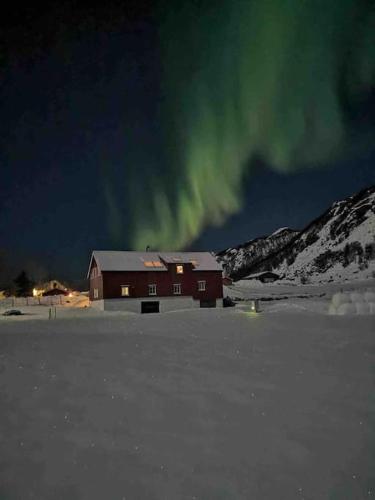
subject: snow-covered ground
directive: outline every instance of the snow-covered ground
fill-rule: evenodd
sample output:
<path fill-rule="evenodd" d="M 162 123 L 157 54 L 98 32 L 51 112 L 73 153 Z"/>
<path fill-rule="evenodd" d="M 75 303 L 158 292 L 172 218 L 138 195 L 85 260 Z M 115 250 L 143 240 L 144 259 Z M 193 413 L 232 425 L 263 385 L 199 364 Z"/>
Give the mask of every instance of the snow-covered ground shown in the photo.
<path fill-rule="evenodd" d="M 304 312 L 327 314 L 332 314 L 331 302 L 335 294 L 342 292 L 346 295 L 351 293 L 363 295 L 375 294 L 375 279 L 356 281 L 348 283 L 334 283 L 315 285 L 298 285 L 279 282 L 264 284 L 256 280 L 241 280 L 228 287 L 224 286 L 224 296 L 228 296 L 238 301 L 236 308 L 244 311 L 250 310 L 249 301 L 255 299 L 260 299 L 260 307 L 263 314 L 283 312 L 291 313 Z M 60 304 L 58 299 L 54 298 L 56 305 L 38 305 L 26 306 L 26 301 L 17 303 L 12 307 L 11 299 L 0 301 L 0 325 L 5 322 L 17 322 L 43 319 L 47 320 L 62 319 L 82 319 L 91 317 L 106 318 L 112 318 L 118 316 L 127 316 L 132 313 L 103 312 L 89 306 L 88 296 L 80 296 Z M 8 317 L 1 315 L 6 309 L 18 308 L 23 314 L 22 316 L 12 316 Z"/>
<path fill-rule="evenodd" d="M 375 279 L 370 279 L 366 280 L 345 283 L 331 283 L 315 285 L 302 285 L 288 284 L 277 281 L 273 283 L 264 284 L 256 280 L 242 280 L 235 283 L 229 287 L 224 287 L 224 295 L 239 301 L 237 307 L 246 308 L 249 300 L 259 299 L 261 307 L 263 313 L 288 312 L 311 312 L 324 314 L 328 314 L 332 313 L 331 303 L 334 295 L 341 292 L 348 294 L 353 293 L 363 296 L 369 293 L 375 293 Z"/>
<path fill-rule="evenodd" d="M 0 317 L 0 437 L 0 498 L 18 498 L 86 500 L 119 499 L 320 499 L 363 499 L 375 496 L 374 469 L 375 418 L 374 371 L 375 324 L 373 316 L 332 316 L 305 305 L 315 299 L 290 299 L 261 302 L 263 313 L 250 314 L 245 306 L 218 310 L 203 309 L 152 315 L 101 313 L 89 309 L 57 308 L 57 319 L 47 320 L 46 307 L 33 306 L 34 316 Z"/>

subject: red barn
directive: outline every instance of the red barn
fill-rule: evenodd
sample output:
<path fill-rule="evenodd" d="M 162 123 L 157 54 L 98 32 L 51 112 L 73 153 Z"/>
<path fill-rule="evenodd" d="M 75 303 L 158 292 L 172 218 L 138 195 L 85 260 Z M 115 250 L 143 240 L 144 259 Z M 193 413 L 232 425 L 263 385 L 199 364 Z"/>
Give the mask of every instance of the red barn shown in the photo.
<path fill-rule="evenodd" d="M 144 252 L 122 251 L 93 251 L 91 258 L 87 277 L 90 281 L 90 297 L 91 305 L 102 310 L 119 310 L 137 312 L 162 312 L 170 310 L 200 307 L 221 307 L 223 294 L 222 279 L 222 269 L 213 255 L 208 252 Z"/>

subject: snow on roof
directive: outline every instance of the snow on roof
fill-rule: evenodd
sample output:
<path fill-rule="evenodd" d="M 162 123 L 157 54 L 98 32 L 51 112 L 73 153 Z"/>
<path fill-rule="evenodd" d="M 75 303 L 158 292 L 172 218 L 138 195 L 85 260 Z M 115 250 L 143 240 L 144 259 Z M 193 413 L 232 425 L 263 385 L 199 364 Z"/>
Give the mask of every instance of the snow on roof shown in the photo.
<path fill-rule="evenodd" d="M 222 267 L 217 261 L 215 257 L 211 253 L 207 252 L 160 252 L 159 255 L 162 260 L 167 263 L 192 263 L 195 270 L 210 270 L 221 271 Z"/>
<path fill-rule="evenodd" d="M 101 271 L 125 271 L 129 270 L 134 271 L 143 271 L 147 270 L 160 271 L 166 271 L 167 268 L 160 260 L 159 254 L 154 252 L 143 252 L 121 251 L 93 251 L 92 258 L 94 258 L 98 266 Z M 153 263 L 159 263 L 155 265 L 150 265 Z M 90 269 L 91 267 L 91 261 L 90 263 Z"/>
<path fill-rule="evenodd" d="M 101 271 L 158 271 L 166 271 L 168 267 L 164 264 L 175 263 L 192 263 L 195 270 L 212 271 L 221 271 L 222 267 L 216 260 L 214 256 L 208 252 L 160 252 L 114 251 L 100 251 L 94 250 L 90 261 L 89 272 L 90 272 L 93 258 Z"/>

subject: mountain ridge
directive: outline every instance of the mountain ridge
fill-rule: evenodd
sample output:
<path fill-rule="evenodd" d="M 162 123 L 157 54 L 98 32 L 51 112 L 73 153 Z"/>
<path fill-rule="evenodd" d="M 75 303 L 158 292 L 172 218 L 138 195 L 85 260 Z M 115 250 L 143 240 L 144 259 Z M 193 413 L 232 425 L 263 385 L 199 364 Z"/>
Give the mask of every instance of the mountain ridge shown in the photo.
<path fill-rule="evenodd" d="M 326 210 L 308 224 L 300 231 L 282 228 L 268 236 L 255 239 L 217 253 L 217 259 L 222 263 L 225 273 L 236 280 L 267 271 L 277 274 L 282 280 L 305 282 L 322 282 L 348 279 L 372 277 L 375 272 L 375 186 L 370 186 L 342 200 L 336 201 Z M 286 238 L 277 239 L 274 245 L 267 246 L 264 242 L 278 235 L 288 234 Z"/>

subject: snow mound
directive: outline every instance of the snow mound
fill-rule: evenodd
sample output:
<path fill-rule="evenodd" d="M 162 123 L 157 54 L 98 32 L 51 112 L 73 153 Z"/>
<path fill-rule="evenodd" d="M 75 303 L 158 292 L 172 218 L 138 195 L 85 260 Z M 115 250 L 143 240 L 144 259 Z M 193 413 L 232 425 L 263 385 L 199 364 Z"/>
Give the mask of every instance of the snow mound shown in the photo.
<path fill-rule="evenodd" d="M 329 314 L 340 315 L 368 315 L 372 314 L 375 315 L 375 291 L 371 290 L 365 291 L 347 292 L 345 293 L 341 292 L 333 294 L 329 308 Z"/>

